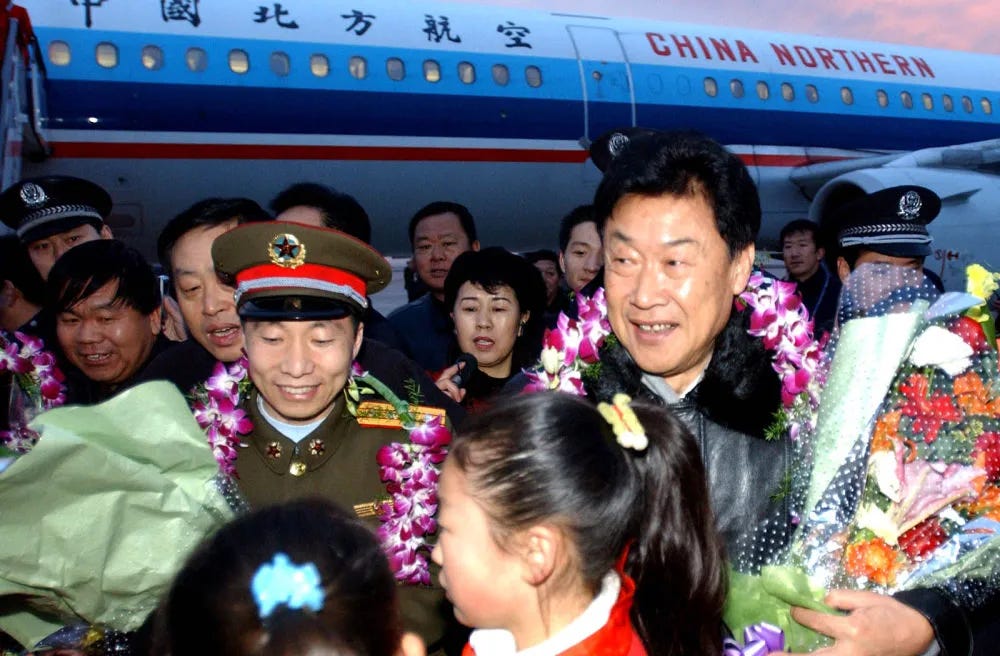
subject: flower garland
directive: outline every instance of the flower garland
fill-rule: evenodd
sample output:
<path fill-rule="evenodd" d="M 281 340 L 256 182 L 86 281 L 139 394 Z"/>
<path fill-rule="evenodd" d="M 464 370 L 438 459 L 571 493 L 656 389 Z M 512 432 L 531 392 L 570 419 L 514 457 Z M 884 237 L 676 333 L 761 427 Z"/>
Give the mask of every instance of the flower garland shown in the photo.
<path fill-rule="evenodd" d="M 355 363 L 352 367 L 352 375 L 347 388 L 349 407 L 355 413 L 362 394 L 376 392 L 392 405 L 409 437 L 408 443 L 393 442 L 380 448 L 376 456 L 382 481 L 386 483 L 388 497 L 379 506 L 379 518 L 382 523 L 377 533 L 396 579 L 404 583 L 431 585 L 428 557 L 430 550 L 427 537 L 436 531 L 437 487 L 440 474 L 439 464 L 444 461 L 451 438 L 451 432 L 438 416 L 420 419 L 415 416 L 410 405 L 402 400 L 380 381 Z M 364 383 L 367 387 L 361 387 L 358 382 Z"/>
<path fill-rule="evenodd" d="M 401 400 L 383 383 L 354 363 L 345 390 L 349 412 L 356 416 L 362 394 L 377 393 L 393 406 L 410 438 L 406 443 L 394 442 L 381 448 L 376 457 L 381 480 L 386 483 L 386 496 L 378 505 L 379 518 L 382 523 L 377 533 L 397 580 L 412 584 L 430 585 L 427 537 L 436 530 L 438 466 L 445 458 L 452 434 L 439 417 L 417 419 L 408 403 Z M 218 362 L 211 377 L 192 391 L 192 409 L 199 426 L 203 429 L 222 472 L 235 477 L 235 462 L 241 439 L 252 431 L 252 424 L 246 412 L 239 407 L 254 387 L 248 376 L 248 362 L 245 356 L 231 366 Z"/>
<path fill-rule="evenodd" d="M 811 410 L 818 406 L 820 386 L 818 372 L 822 345 L 813 338 L 812 323 L 794 284 L 770 278 L 758 271 L 753 271 L 745 291 L 735 300 L 736 310 L 751 308 L 749 335 L 762 338 L 765 348 L 773 352 L 772 366 L 782 381 L 781 393 L 783 409 L 769 433 L 777 435 L 787 429 L 795 440 L 806 421 L 814 421 Z M 539 364 L 525 372 L 528 379 L 525 392 L 560 391 L 585 396 L 584 378 L 592 377 L 594 368 L 599 362 L 599 351 L 608 338 L 613 338 L 607 316 L 607 304 L 604 290 L 600 287 L 591 299 L 578 294 L 579 319 L 575 320 L 560 312 L 555 330 L 545 330 Z"/>
<path fill-rule="evenodd" d="M 524 388 L 526 392 L 549 391 L 559 391 L 586 396 L 583 379 L 592 373 L 592 368 L 599 363 L 599 351 L 612 332 L 607 317 L 607 306 L 603 287 L 599 288 L 591 298 L 577 294 L 578 320 L 571 319 L 564 313 L 560 312 L 555 329 L 546 329 L 539 363 L 532 369 L 524 371 L 529 383 Z"/>
<path fill-rule="evenodd" d="M 12 423 L 10 430 L 0 432 L 0 444 L 19 454 L 27 453 L 37 442 L 39 435 L 26 426 L 33 414 L 32 410 L 45 410 L 64 405 L 66 398 L 65 377 L 57 366 L 55 356 L 44 348 L 43 339 L 15 331 L 13 340 L 0 331 L 0 372 L 11 371 L 17 385 L 33 408 L 24 408 L 24 415 Z"/>
<path fill-rule="evenodd" d="M 209 444 L 222 472 L 229 476 L 235 476 L 235 462 L 242 437 L 248 435 L 252 429 L 252 423 L 244 410 L 239 407 L 240 403 L 247 398 L 252 387 L 248 373 L 248 361 L 245 355 L 228 367 L 222 362 L 217 362 L 211 376 L 203 383 L 196 386 L 191 392 L 192 408 L 197 423 L 205 432 Z"/>
<path fill-rule="evenodd" d="M 773 351 L 772 366 L 781 381 L 781 396 L 783 408 L 768 432 L 768 437 L 777 437 L 787 431 L 790 438 L 796 440 L 804 428 L 814 428 L 815 411 L 818 406 L 821 387 L 820 361 L 825 343 L 815 340 L 813 334 L 813 323 L 794 283 L 777 280 L 755 270 L 750 277 L 746 290 L 736 298 L 736 308 L 742 311 L 747 308 L 751 310 L 748 334 L 761 338 L 766 349 Z"/>

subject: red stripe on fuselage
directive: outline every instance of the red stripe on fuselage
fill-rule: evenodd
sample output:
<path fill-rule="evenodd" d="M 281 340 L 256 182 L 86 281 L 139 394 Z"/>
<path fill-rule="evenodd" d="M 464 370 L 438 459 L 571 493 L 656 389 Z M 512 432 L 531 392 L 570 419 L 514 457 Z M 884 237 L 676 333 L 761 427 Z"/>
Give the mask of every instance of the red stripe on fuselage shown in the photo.
<path fill-rule="evenodd" d="M 587 151 L 530 149 L 406 147 L 402 146 L 333 146 L 233 144 L 133 143 L 57 142 L 52 144 L 52 156 L 57 158 L 152 159 L 319 160 L 370 161 L 416 161 L 582 163 L 589 157 Z M 738 154 L 742 161 L 749 166 L 776 167 L 791 167 L 847 159 L 841 156 L 807 156 L 799 154 Z"/>

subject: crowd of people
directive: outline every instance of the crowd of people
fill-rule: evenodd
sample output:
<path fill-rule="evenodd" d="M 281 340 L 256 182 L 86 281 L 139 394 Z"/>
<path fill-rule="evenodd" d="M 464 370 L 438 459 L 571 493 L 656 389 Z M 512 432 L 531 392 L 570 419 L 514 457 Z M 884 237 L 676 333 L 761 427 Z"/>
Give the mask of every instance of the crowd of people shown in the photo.
<path fill-rule="evenodd" d="M 199 417 L 219 461 L 251 510 L 209 537 L 178 573 L 158 609 L 128 641 L 133 654 L 420 654 L 424 650 L 471 654 L 723 654 L 728 560 L 758 521 L 796 523 L 781 489 L 793 465 L 791 440 L 765 438 L 785 393 L 770 354 L 737 303 L 753 275 L 761 209 L 756 187 L 741 160 L 701 135 L 631 130 L 594 144 L 604 176 L 592 204 L 572 209 L 553 229 L 557 248 L 518 255 L 498 245 L 480 246 L 473 214 L 455 201 L 434 202 L 416 211 L 408 225 L 414 272 L 425 292 L 384 317 L 370 299 L 390 282 L 391 267 L 373 246 L 370 219 L 355 198 L 317 183 L 298 183 L 280 193 L 266 210 L 248 198 L 202 200 L 167 222 L 156 245 L 167 288 L 139 252 L 114 238 L 106 224 L 112 199 L 94 182 L 60 176 L 23 180 L 0 194 L 0 217 L 14 232 L 0 242 L 0 324 L 7 345 L 39 337 L 62 371 L 66 405 L 96 405 L 150 381 L 167 380 L 193 401 L 219 380 L 237 394 L 238 404 Z M 921 270 L 941 202 L 929 189 L 908 185 L 859 196 L 821 225 L 795 220 L 780 233 L 785 265 L 819 336 L 838 330 L 841 285 L 865 263 Z M 890 595 L 832 590 L 826 599 L 837 615 L 795 608 L 794 620 L 833 639 L 828 654 L 965 655 L 988 644 L 997 590 L 974 603 L 930 586 Z M 606 304 L 608 338 L 599 345 L 596 375 L 584 380 L 577 396 L 559 392 L 526 394 L 523 372 L 544 358 L 596 297 Z M 13 403 L 7 429 L 31 435 Z"/>

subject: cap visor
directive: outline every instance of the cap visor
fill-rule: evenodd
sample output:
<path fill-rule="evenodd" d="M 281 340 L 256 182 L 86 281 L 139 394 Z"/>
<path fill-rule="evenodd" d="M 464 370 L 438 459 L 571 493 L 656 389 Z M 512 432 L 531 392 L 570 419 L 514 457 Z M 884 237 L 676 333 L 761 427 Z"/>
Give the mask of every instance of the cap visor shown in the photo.
<path fill-rule="evenodd" d="M 337 319 L 343 318 L 361 311 L 352 305 L 340 300 L 329 298 L 294 296 L 282 296 L 280 297 L 254 298 L 241 304 L 238 309 L 239 316 L 246 319 L 277 321 L 295 321 Z"/>

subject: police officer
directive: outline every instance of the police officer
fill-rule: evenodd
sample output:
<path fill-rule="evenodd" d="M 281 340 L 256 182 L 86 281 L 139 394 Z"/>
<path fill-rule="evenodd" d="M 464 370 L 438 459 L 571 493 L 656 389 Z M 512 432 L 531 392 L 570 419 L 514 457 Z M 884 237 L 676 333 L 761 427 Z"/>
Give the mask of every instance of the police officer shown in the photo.
<path fill-rule="evenodd" d="M 835 255 L 836 270 L 842 282 L 846 282 L 848 275 L 858 266 L 868 263 L 882 263 L 923 271 L 940 292 L 944 290 L 939 277 L 924 268 L 925 258 L 931 254 L 932 239 L 927 227 L 939 214 L 942 200 L 931 190 L 921 186 L 905 185 L 879 190 L 849 202 L 832 212 L 824 223 L 825 231 L 836 236 L 838 248 Z"/>
<path fill-rule="evenodd" d="M 219 272 L 235 282 L 237 310 L 243 325 L 250 377 L 255 387 L 244 406 L 254 426 L 245 447 L 239 449 L 235 463 L 239 485 L 253 508 L 317 494 L 355 511 L 378 526 L 374 510 L 387 495 L 375 457 L 383 445 L 407 442 L 407 434 L 390 406 L 383 404 L 377 418 L 360 421 L 350 410 L 345 392 L 354 359 L 362 344 L 364 326 L 360 319 L 368 306 L 368 295 L 384 288 L 390 281 L 391 267 L 374 249 L 358 240 L 334 230 L 285 222 L 245 224 L 217 237 L 211 251 Z M 407 585 L 400 591 L 405 628 L 419 632 L 430 646 L 441 640 L 446 619 L 441 588 Z"/>
<path fill-rule="evenodd" d="M 89 241 L 112 238 L 111 229 L 104 223 L 112 210 L 111 196 L 99 185 L 84 179 L 68 176 L 46 176 L 22 180 L 8 188 L 0 197 L 0 219 L 15 232 L 25 247 L 29 256 L 43 278 L 47 280 L 49 272 L 57 259 L 70 248 Z"/>

